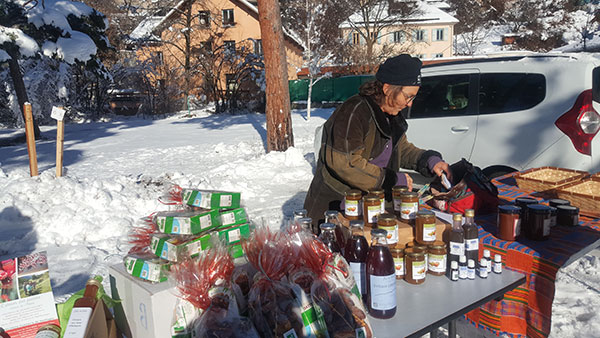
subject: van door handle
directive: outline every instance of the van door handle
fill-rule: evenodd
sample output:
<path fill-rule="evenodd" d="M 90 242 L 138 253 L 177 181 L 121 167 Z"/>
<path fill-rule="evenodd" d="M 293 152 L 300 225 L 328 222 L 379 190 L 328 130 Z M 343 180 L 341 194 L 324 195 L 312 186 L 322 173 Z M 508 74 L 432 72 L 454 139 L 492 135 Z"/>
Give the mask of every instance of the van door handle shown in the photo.
<path fill-rule="evenodd" d="M 463 133 L 469 131 L 469 127 L 467 126 L 453 126 L 452 128 L 451 126 L 451 131 L 454 132 L 459 133 Z"/>

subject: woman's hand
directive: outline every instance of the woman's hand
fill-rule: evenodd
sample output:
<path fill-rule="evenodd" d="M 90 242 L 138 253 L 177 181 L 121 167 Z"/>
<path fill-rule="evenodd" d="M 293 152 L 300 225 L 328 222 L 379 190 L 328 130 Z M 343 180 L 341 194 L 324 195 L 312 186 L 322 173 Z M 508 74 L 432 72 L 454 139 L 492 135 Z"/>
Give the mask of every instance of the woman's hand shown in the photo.
<path fill-rule="evenodd" d="M 452 181 L 452 174 L 450 168 L 450 167 L 446 162 L 442 161 L 436 163 L 432 170 L 438 177 L 441 177 L 442 173 L 445 173 L 449 181 Z"/>

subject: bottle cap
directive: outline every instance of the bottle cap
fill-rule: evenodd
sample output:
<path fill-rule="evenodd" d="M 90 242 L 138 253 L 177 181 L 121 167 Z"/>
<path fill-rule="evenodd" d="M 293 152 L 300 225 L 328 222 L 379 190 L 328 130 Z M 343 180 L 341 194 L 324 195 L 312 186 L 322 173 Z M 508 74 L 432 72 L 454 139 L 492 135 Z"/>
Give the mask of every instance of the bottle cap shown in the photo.
<path fill-rule="evenodd" d="M 332 223 L 323 223 L 319 226 L 321 230 L 333 230 L 335 229 L 335 225 Z"/>
<path fill-rule="evenodd" d="M 451 269 L 458 269 L 458 262 L 456 261 L 451 261 Z"/>
<path fill-rule="evenodd" d="M 99 287 L 101 286 L 101 282 L 93 278 L 89 279 L 86 283 L 86 285 L 93 285 Z"/>
<path fill-rule="evenodd" d="M 337 217 L 339 213 L 338 211 L 334 210 L 326 210 L 324 216 L 327 217 Z"/>
<path fill-rule="evenodd" d="M 475 213 L 473 209 L 466 209 L 465 212 L 465 216 L 468 217 L 474 217 L 475 215 Z"/>
<path fill-rule="evenodd" d="M 453 216 L 453 221 L 462 221 L 462 215 L 458 213 L 454 213 Z"/>
<path fill-rule="evenodd" d="M 302 228 L 310 228 L 312 223 L 312 218 L 308 217 L 303 217 L 298 219 L 298 223 L 304 227 Z"/>
<path fill-rule="evenodd" d="M 483 252 L 483 256 L 487 258 L 488 258 L 492 257 L 490 255 L 490 251 L 488 249 L 484 249 Z"/>
<path fill-rule="evenodd" d="M 382 237 L 386 238 L 387 234 L 387 231 L 383 229 L 372 229 L 370 233 L 372 237 Z"/>
<path fill-rule="evenodd" d="M 469 259 L 468 262 L 468 267 L 470 268 L 474 268 L 475 266 L 475 261 L 473 259 Z"/>
<path fill-rule="evenodd" d="M 305 209 L 294 210 L 294 216 L 298 218 L 302 218 L 307 216 L 307 210 Z"/>
<path fill-rule="evenodd" d="M 494 258 L 494 262 L 498 262 L 496 263 L 502 262 L 502 259 L 500 254 L 495 254 Z"/>
<path fill-rule="evenodd" d="M 364 227 L 364 221 L 362 220 L 351 220 L 349 223 L 349 227 L 352 228 L 358 228 L 363 229 Z"/>
<path fill-rule="evenodd" d="M 459 257 L 459 262 L 462 263 L 466 263 L 467 261 L 466 256 L 462 255 Z"/>

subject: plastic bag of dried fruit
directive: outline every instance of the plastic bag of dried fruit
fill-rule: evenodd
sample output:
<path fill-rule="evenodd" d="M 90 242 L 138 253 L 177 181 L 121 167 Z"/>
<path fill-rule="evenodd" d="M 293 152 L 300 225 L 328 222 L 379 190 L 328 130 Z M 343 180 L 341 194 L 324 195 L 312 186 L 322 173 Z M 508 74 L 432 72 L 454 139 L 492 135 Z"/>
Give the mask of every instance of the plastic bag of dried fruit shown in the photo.
<path fill-rule="evenodd" d="M 249 315 L 262 337 L 315 337 L 312 326 L 313 318 L 302 317 L 304 312 L 300 300 L 296 297 L 286 276 L 291 266 L 291 256 L 289 240 L 283 233 L 274 234 L 266 226 L 256 228 L 252 236 L 242 243 L 250 263 L 259 271 L 254 278 L 254 283 L 250 290 L 248 300 Z"/>
<path fill-rule="evenodd" d="M 358 293 L 358 289 L 348 264 L 341 255 L 332 253 L 321 241 L 311 236 L 304 236 L 301 241 L 303 245 L 298 249 L 298 259 L 308 268 L 314 272 L 317 277 L 311 285 L 310 293 L 313 303 L 323 317 L 330 337 L 373 337 L 372 330 L 367 318 L 367 313 Z"/>
<path fill-rule="evenodd" d="M 231 289 L 230 281 L 234 267 L 233 261 L 225 245 L 216 244 L 196 259 L 190 259 L 180 263 L 172 268 L 172 279 L 182 299 L 192 304 L 201 314 L 191 323 L 191 330 L 194 337 L 259 337 L 257 331 L 248 319 L 240 316 L 235 297 Z M 175 318 L 175 322 L 181 323 Z"/>

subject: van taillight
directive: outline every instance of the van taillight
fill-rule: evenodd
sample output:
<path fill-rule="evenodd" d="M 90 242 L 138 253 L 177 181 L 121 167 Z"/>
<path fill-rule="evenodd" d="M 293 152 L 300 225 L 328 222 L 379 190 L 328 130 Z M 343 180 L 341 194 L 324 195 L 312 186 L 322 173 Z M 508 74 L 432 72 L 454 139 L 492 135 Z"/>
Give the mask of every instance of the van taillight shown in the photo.
<path fill-rule="evenodd" d="M 600 115 L 594 109 L 592 103 L 592 90 L 586 90 L 579 95 L 573 107 L 559 118 L 555 121 L 555 125 L 570 138 L 577 151 L 583 154 L 591 155 L 591 141 L 597 133 L 600 128 Z"/>

